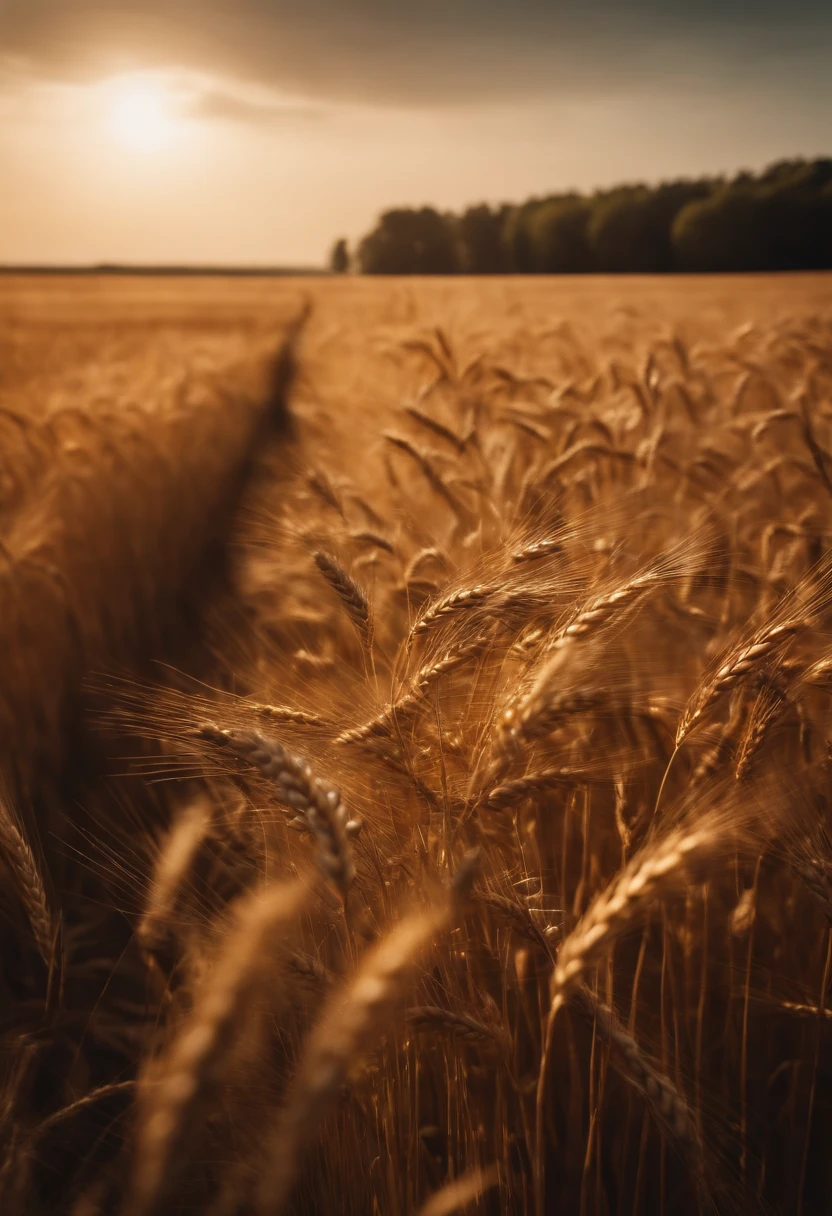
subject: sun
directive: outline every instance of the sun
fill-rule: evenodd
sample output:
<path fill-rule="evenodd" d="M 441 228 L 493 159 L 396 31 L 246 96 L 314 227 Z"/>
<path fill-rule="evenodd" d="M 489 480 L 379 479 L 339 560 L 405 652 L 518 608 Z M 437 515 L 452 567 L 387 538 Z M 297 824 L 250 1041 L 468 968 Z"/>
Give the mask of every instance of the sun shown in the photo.
<path fill-rule="evenodd" d="M 125 149 L 135 152 L 147 153 L 160 150 L 172 140 L 176 126 L 170 97 L 161 83 L 151 79 L 124 78 L 110 82 L 109 91 L 108 125 L 112 135 Z"/>

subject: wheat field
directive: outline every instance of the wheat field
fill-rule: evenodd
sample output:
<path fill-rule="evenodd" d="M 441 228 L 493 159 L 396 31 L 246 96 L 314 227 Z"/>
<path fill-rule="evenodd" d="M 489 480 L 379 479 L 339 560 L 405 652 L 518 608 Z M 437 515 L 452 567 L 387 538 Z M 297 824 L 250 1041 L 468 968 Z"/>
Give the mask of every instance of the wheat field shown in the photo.
<path fill-rule="evenodd" d="M 412 1214 L 826 1213 L 832 1204 L 832 1004 L 826 1005 L 832 965 L 832 278 L 810 275 L 732 279 L 235 280 L 6 277 L 0 281 L 0 876 L 0 1208 L 5 1216 Z"/>

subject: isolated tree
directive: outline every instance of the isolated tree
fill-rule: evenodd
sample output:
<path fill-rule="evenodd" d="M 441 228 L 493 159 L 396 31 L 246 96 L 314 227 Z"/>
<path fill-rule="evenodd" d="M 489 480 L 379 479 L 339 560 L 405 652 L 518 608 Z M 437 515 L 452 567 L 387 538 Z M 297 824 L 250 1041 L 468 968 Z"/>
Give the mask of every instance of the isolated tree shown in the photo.
<path fill-rule="evenodd" d="M 340 238 L 333 246 L 330 257 L 330 269 L 335 274 L 345 274 L 349 270 L 350 264 L 350 259 L 349 250 L 347 242 L 344 238 Z"/>

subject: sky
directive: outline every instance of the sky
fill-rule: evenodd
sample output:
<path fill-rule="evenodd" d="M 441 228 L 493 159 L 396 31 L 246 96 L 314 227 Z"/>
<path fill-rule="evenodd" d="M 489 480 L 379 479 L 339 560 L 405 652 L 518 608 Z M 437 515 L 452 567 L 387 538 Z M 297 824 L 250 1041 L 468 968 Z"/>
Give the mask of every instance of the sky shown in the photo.
<path fill-rule="evenodd" d="M 426 204 L 453 209 L 481 201 L 496 203 L 566 190 L 758 168 L 782 157 L 832 154 L 832 0 L 417 0 L 48 0 L 0 0 L 0 263 L 81 264 L 107 262 L 320 266 L 337 236 L 359 239 L 387 206 Z"/>

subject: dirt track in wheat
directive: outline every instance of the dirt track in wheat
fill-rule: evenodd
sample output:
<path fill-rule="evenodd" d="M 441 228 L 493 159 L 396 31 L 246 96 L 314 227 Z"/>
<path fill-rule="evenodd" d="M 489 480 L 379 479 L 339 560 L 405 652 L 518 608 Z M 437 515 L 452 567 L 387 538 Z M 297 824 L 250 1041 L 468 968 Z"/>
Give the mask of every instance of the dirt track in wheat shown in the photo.
<path fill-rule="evenodd" d="M 832 280 L 827 275 L 752 279 L 254 280 L 2 278 L 0 292 L 0 1206 L 5 1216 L 110 1216 L 454 1213 L 819 1213 L 832 1206 L 832 804 Z"/>

